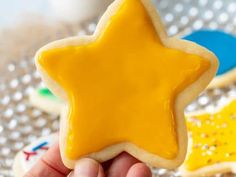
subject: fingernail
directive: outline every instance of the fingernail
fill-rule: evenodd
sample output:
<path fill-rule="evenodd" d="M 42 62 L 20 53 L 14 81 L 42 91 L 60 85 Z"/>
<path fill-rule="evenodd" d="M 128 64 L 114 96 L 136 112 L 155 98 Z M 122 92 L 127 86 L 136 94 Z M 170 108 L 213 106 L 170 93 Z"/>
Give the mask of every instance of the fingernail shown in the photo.
<path fill-rule="evenodd" d="M 74 171 L 74 176 L 77 177 L 98 177 L 99 171 L 99 166 L 98 162 L 97 162 L 94 160 L 87 158 L 85 158 L 80 160 L 76 163 Z"/>

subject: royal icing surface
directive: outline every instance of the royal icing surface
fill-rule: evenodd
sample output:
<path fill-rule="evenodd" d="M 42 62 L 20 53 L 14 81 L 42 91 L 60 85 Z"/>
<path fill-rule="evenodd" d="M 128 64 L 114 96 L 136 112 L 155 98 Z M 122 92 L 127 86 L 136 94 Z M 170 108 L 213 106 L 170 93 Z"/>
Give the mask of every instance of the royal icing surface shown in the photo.
<path fill-rule="evenodd" d="M 57 102 L 61 101 L 55 96 L 54 96 L 50 90 L 46 88 L 41 88 L 37 89 L 37 91 L 38 95 L 44 98 L 53 100 L 54 101 L 59 101 Z"/>
<path fill-rule="evenodd" d="M 85 45 L 75 46 L 66 46 L 59 48 L 45 50 L 39 55 L 38 63 L 43 70 L 64 89 L 68 97 L 69 106 L 68 123 L 68 132 L 66 138 L 66 153 L 67 158 L 74 160 L 84 155 L 99 151 L 108 146 L 124 142 L 130 142 L 147 151 L 167 159 L 174 159 L 178 152 L 178 147 L 174 107 L 174 102 L 177 94 L 181 92 L 188 86 L 194 82 L 206 71 L 210 68 L 210 62 L 202 57 L 174 49 L 166 48 L 161 41 L 146 10 L 140 0 L 124 0 L 117 11 L 108 22 L 99 37 L 94 41 Z"/>
<path fill-rule="evenodd" d="M 51 135 L 39 138 L 39 139 L 25 147 L 22 151 L 18 152 L 20 153 L 17 160 L 21 161 L 20 162 L 21 168 L 23 170 L 23 174 L 24 173 L 30 170 L 34 164 L 38 161 L 47 150 L 56 142 L 57 138 L 58 135 L 54 134 L 51 134 Z"/>
<path fill-rule="evenodd" d="M 218 70 L 217 75 L 221 75 L 235 68 L 236 66 L 236 54 L 235 50 L 236 42 L 236 37 L 230 34 L 221 31 L 213 30 L 214 31 L 208 30 L 198 30 L 184 37 L 184 39 L 186 39 L 194 42 L 205 47 L 213 52 L 218 58 L 220 64 Z"/>
<path fill-rule="evenodd" d="M 236 124 L 236 99 L 223 108 L 218 112 L 213 114 L 205 113 L 200 115 L 192 116 L 187 116 L 187 124 L 189 133 L 191 138 L 190 143 L 191 141 L 191 147 L 188 153 L 189 153 L 184 163 L 184 165 L 189 171 L 193 171 L 203 167 L 219 163 L 236 161 L 236 128 L 235 130 Z"/>

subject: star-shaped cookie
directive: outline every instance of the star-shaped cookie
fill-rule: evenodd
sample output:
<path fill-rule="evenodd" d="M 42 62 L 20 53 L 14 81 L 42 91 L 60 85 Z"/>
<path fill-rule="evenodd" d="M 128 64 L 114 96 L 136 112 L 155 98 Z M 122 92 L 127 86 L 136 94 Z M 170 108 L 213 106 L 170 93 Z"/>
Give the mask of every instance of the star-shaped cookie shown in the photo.
<path fill-rule="evenodd" d="M 217 110 L 213 113 L 210 113 L 203 111 L 196 113 L 192 113 L 191 115 L 187 115 L 187 125 L 189 133 L 190 139 L 188 154 L 183 165 L 181 166 L 180 171 L 183 176 L 193 176 L 197 177 L 202 176 L 210 176 L 214 175 L 218 173 L 231 172 L 236 172 L 236 133 L 235 126 L 236 128 L 236 100 L 232 100 L 227 104 L 223 107 Z"/>
<path fill-rule="evenodd" d="M 41 74 L 44 81 L 52 92 L 66 102 L 67 106 L 61 117 L 60 142 L 62 157 L 66 166 L 73 168 L 75 161 L 83 157 L 90 157 L 102 162 L 110 159 L 123 151 L 126 151 L 142 161 L 154 166 L 169 168 L 174 168 L 182 162 L 186 152 L 187 136 L 183 113 L 185 106 L 203 90 L 215 74 L 217 67 L 217 59 L 211 52 L 193 43 L 173 38 L 168 38 L 163 28 L 155 9 L 149 0 L 116 0 L 107 10 L 100 21 L 94 34 L 90 36 L 68 38 L 51 43 L 40 49 L 36 55 L 36 65 Z"/>

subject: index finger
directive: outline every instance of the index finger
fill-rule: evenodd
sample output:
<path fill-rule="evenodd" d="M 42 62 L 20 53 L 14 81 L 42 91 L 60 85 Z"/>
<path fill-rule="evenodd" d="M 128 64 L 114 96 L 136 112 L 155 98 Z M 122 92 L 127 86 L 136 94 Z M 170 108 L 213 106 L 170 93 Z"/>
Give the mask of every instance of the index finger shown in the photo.
<path fill-rule="evenodd" d="M 44 177 L 48 176 L 53 177 L 63 177 L 67 176 L 70 172 L 71 170 L 66 167 L 65 166 L 62 161 L 59 148 L 59 144 L 57 143 L 51 147 L 43 156 L 32 168 L 24 177 Z"/>

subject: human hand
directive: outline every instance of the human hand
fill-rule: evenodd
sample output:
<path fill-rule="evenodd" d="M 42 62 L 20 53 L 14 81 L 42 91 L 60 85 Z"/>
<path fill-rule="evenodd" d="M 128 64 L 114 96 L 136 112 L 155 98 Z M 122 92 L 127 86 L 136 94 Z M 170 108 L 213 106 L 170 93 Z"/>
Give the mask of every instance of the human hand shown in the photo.
<path fill-rule="evenodd" d="M 127 153 L 123 153 L 118 156 L 112 160 L 109 161 L 102 164 L 100 164 L 93 159 L 85 158 L 82 159 L 77 162 L 74 171 L 72 171 L 64 166 L 60 154 L 58 142 L 46 152 L 46 153 L 32 168 L 24 177 L 67 177 L 65 176 L 74 177 L 131 177 L 151 177 L 152 175 L 150 169 L 143 163 L 142 163 Z"/>

